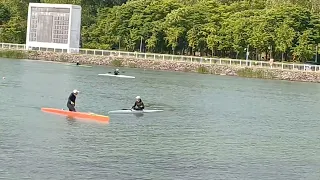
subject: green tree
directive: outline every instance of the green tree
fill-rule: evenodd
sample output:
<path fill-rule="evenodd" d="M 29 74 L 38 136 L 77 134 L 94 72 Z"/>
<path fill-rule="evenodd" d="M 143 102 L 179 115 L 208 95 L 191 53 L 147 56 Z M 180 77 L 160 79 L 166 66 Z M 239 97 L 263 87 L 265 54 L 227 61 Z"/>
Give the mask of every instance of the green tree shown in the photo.
<path fill-rule="evenodd" d="M 182 34 L 184 30 L 182 29 L 184 28 L 167 28 L 169 29 L 165 30 L 166 37 L 164 38 L 167 40 L 168 44 L 172 49 L 172 53 L 175 54 L 175 50 L 178 45 L 178 40 L 179 38 Z"/>
<path fill-rule="evenodd" d="M 276 35 L 275 39 L 276 49 L 280 51 L 282 55 L 281 54 L 282 60 L 283 62 L 284 58 L 284 54 L 291 48 L 292 48 L 294 39 L 295 39 L 296 33 L 293 28 L 292 28 L 288 25 L 284 23 L 284 24 L 280 26 L 280 27 L 276 29 Z"/>
<path fill-rule="evenodd" d="M 12 17 L 9 22 L 6 24 L 4 26 L 1 30 L 0 37 L 0 42 L 13 43 L 21 44 L 25 42 L 26 34 L 26 30 L 25 26 L 20 23 L 24 21 L 19 17 Z"/>
<path fill-rule="evenodd" d="M 271 47 L 272 53 L 275 59 L 288 59 L 295 55 L 300 61 L 305 61 L 315 54 L 315 46 L 320 44 L 320 0 L 184 0 L 129 0 L 42 0 L 0 0 L 0 41 L 15 43 L 25 43 L 25 35 L 27 20 L 28 2 L 60 3 L 65 4 L 77 4 L 82 6 L 82 22 L 81 41 L 84 48 L 109 49 L 125 49 L 129 51 L 137 51 L 141 48 L 150 52 L 181 54 L 209 54 L 222 57 L 245 58 L 245 47 L 250 46 L 250 58 L 269 53 Z"/>
<path fill-rule="evenodd" d="M 11 16 L 9 9 L 2 3 L 0 3 L 0 26 L 1 26 L 9 21 Z"/>
<path fill-rule="evenodd" d="M 299 38 L 297 47 L 294 48 L 294 55 L 297 56 L 299 61 L 304 62 L 311 59 L 313 55 L 313 47 L 310 41 L 311 35 L 312 35 L 312 31 L 311 30 L 307 30 L 302 33 L 302 34 Z"/>

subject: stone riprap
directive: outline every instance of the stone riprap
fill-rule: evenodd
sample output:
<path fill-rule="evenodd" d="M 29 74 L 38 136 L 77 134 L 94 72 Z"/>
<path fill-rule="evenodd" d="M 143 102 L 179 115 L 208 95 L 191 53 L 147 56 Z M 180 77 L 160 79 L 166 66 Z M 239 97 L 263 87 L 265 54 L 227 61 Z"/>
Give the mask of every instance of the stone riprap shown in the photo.
<path fill-rule="evenodd" d="M 254 78 L 259 78 L 274 79 L 294 81 L 313 82 L 320 82 L 320 73 L 316 72 L 312 72 L 293 70 L 286 70 L 267 68 L 251 67 L 251 68 L 232 65 L 203 64 L 197 63 L 160 60 L 133 59 L 132 57 L 107 56 L 91 55 L 78 54 L 58 53 L 54 52 L 34 51 L 23 51 L 28 59 L 36 60 L 40 60 L 62 62 L 74 63 L 78 62 L 82 64 L 100 65 L 121 67 L 125 67 L 138 68 L 160 70 L 177 71 L 192 72 L 207 73 L 221 75 L 234 76 L 238 76 Z"/>

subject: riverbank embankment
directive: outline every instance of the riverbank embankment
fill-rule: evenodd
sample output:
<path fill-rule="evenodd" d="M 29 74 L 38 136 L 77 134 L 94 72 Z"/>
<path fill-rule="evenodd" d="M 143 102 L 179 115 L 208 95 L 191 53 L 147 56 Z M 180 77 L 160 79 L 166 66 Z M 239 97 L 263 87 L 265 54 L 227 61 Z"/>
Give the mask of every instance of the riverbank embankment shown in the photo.
<path fill-rule="evenodd" d="M 78 62 L 82 64 L 101 65 L 117 67 L 123 67 L 138 68 L 160 70 L 192 72 L 207 74 L 211 74 L 233 76 L 237 76 L 253 78 L 273 79 L 294 81 L 311 82 L 320 82 L 320 73 L 295 70 L 287 70 L 267 68 L 251 67 L 242 67 L 234 65 L 202 64 L 195 62 L 183 62 L 163 60 L 149 60 L 136 58 L 113 56 L 105 56 L 82 54 L 73 54 L 52 52 L 40 51 L 5 50 L 3 48 L 0 52 L 0 57 L 23 59 L 40 60 L 62 62 L 74 63 Z"/>

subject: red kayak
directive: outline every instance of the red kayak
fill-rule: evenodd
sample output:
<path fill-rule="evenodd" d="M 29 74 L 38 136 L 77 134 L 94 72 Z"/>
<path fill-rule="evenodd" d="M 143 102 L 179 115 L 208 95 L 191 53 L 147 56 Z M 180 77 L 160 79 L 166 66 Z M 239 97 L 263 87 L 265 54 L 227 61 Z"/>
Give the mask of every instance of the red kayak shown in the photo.
<path fill-rule="evenodd" d="M 97 121 L 100 122 L 109 122 L 110 118 L 107 116 L 100 115 L 92 113 L 76 112 L 69 111 L 63 110 L 52 108 L 41 108 L 41 111 L 48 113 L 54 114 L 61 115 L 78 119 L 91 120 Z"/>

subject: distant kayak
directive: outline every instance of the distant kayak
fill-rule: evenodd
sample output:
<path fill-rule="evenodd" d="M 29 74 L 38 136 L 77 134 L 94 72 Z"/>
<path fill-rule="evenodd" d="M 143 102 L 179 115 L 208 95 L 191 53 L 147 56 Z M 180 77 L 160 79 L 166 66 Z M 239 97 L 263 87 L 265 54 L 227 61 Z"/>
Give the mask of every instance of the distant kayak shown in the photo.
<path fill-rule="evenodd" d="M 109 117 L 107 116 L 100 115 L 92 113 L 77 112 L 73 112 L 65 110 L 58 109 L 52 108 L 41 108 L 41 111 L 48 113 L 59 115 L 70 117 L 78 119 L 92 120 L 102 122 L 107 122 L 109 121 Z"/>
<path fill-rule="evenodd" d="M 100 76 L 110 76 L 114 77 L 127 78 L 132 78 L 132 79 L 136 77 L 132 76 L 120 75 L 108 74 L 97 74 Z"/>
<path fill-rule="evenodd" d="M 127 109 L 123 109 L 121 110 L 109 111 L 108 114 L 139 114 L 148 113 L 163 112 L 163 110 L 135 110 Z"/>
<path fill-rule="evenodd" d="M 71 66 L 84 67 L 91 68 L 93 66 L 85 65 L 79 65 L 73 64 L 69 64 L 67 65 Z"/>
<path fill-rule="evenodd" d="M 75 66 L 86 67 L 91 68 L 93 66 L 85 65 L 73 65 Z"/>

